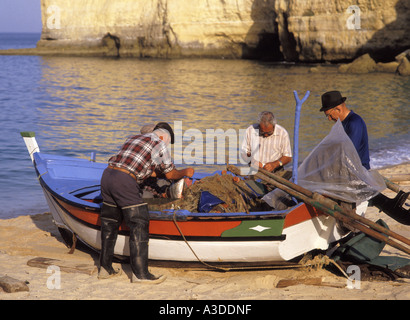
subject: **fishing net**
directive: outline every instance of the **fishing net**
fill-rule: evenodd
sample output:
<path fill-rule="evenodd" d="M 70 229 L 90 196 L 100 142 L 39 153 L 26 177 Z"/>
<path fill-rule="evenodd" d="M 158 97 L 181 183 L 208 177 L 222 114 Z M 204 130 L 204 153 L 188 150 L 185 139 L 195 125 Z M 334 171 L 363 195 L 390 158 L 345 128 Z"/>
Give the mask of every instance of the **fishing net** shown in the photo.
<path fill-rule="evenodd" d="M 193 212 L 209 212 L 213 213 L 234 212 L 245 212 L 261 210 L 264 205 L 263 201 L 260 200 L 253 190 L 249 187 L 245 181 L 233 176 L 229 174 L 215 175 L 203 178 L 184 190 L 183 193 L 182 198 L 175 201 L 173 203 L 176 208 L 183 209 Z M 201 205 L 201 198 L 210 203 L 209 210 L 200 210 L 208 206 L 206 205 Z M 215 201 L 215 197 L 221 200 L 219 201 Z"/>
<path fill-rule="evenodd" d="M 345 132 L 341 122 L 338 120 L 329 133 L 312 151 L 306 158 L 299 167 L 298 172 L 298 184 L 305 188 L 342 201 L 359 203 L 370 199 L 386 188 L 383 178 L 377 171 L 370 171 L 363 167 L 358 154 L 352 142 Z"/>

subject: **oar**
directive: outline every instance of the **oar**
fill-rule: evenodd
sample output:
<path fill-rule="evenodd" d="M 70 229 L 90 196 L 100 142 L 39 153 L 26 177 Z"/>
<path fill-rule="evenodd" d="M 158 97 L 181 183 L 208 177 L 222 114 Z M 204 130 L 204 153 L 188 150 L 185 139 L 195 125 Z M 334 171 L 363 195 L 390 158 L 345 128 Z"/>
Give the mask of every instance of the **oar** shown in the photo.
<path fill-rule="evenodd" d="M 401 190 L 399 185 L 396 184 L 392 182 L 392 181 L 387 178 L 383 176 L 382 176 L 388 189 L 389 189 L 397 193 Z"/>
<path fill-rule="evenodd" d="M 271 178 L 313 199 L 323 204 L 333 210 L 337 211 L 350 217 L 366 225 L 375 230 L 383 233 L 407 244 L 410 245 L 410 240 L 376 223 L 357 214 L 352 210 L 345 208 L 339 207 L 341 206 L 331 199 L 327 198 L 320 194 L 306 189 L 287 180 L 264 169 L 260 167 L 259 171 Z"/>
<path fill-rule="evenodd" d="M 257 172 L 255 176 L 279 188 L 302 201 L 311 205 L 317 209 L 332 216 L 336 219 L 341 221 L 365 233 L 398 249 L 410 255 L 410 249 L 405 247 L 397 242 L 390 239 L 386 236 L 377 232 L 358 222 L 351 217 L 343 214 L 331 208 L 315 199 L 304 194 L 271 178 L 267 176 L 261 172 Z M 227 167 L 229 171 L 237 175 L 240 175 L 240 170 L 234 166 L 231 165 Z M 303 187 L 297 186 L 299 190 L 303 190 Z M 309 190 L 305 190 L 309 192 Z M 391 230 L 385 229 L 389 231 Z"/>

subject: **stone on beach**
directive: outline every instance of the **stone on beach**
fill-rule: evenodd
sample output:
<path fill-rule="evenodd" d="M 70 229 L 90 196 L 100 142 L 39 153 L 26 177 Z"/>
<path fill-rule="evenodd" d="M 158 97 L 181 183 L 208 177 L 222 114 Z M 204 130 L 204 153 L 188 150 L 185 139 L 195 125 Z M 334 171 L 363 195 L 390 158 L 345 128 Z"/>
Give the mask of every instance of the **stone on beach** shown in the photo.
<path fill-rule="evenodd" d="M 396 61 L 391 61 L 393 62 L 381 63 L 383 62 L 378 62 L 376 66 L 376 71 L 379 72 L 395 73 L 396 72 L 399 65 L 400 64 Z"/>
<path fill-rule="evenodd" d="M 378 72 L 397 73 L 402 76 L 410 76 L 410 63 L 407 57 L 409 55 L 410 49 L 397 56 L 395 61 L 385 62 L 380 62 L 376 63 L 369 54 L 365 54 L 359 57 L 350 63 L 340 65 L 338 69 L 339 73 L 343 73 L 362 74 L 372 72 Z"/>
<path fill-rule="evenodd" d="M 0 277 L 0 289 L 3 289 L 5 292 L 10 293 L 25 291 L 29 291 L 29 287 L 27 285 L 26 281 L 21 281 L 5 275 L 5 276 Z"/>
<path fill-rule="evenodd" d="M 410 76 L 410 63 L 406 56 L 401 59 L 401 60 L 400 64 L 397 69 L 399 74 L 403 76 Z"/>
<path fill-rule="evenodd" d="M 376 62 L 371 58 L 369 54 L 365 54 L 356 59 L 352 62 L 348 64 L 344 64 L 339 67 L 339 72 L 344 73 L 356 73 L 358 74 L 363 73 L 367 73 L 372 72 L 376 70 Z"/>

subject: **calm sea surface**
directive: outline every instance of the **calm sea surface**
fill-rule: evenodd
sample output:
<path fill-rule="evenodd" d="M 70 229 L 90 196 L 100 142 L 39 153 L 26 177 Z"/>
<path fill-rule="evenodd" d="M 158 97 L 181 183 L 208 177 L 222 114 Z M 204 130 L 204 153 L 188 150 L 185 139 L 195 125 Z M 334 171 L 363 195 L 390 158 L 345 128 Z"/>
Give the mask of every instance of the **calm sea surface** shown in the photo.
<path fill-rule="evenodd" d="M 36 177 L 26 148 L 20 135 L 20 131 L 35 131 L 41 151 L 49 153 L 88 158 L 91 152 L 97 152 L 97 161 L 104 162 L 116 151 L 130 133 L 138 133 L 142 125 L 161 121 L 180 122 L 184 138 L 182 150 L 173 156 L 184 159 L 193 139 L 201 132 L 205 136 L 207 129 L 219 129 L 235 133 L 255 122 L 259 111 L 271 110 L 293 139 L 293 128 L 295 104 L 292 90 L 297 90 L 302 97 L 308 89 L 312 93 L 302 109 L 300 132 L 299 158 L 300 162 L 328 133 L 333 125 L 319 111 L 321 94 L 329 90 L 338 89 L 346 96 L 348 105 L 366 120 L 370 140 L 371 166 L 375 168 L 410 161 L 409 143 L 410 139 L 410 78 L 391 74 L 342 75 L 337 73 L 337 68 L 329 66 L 321 73 L 309 73 L 309 66 L 284 65 L 252 61 L 212 60 L 154 60 L 17 56 L 0 56 L 0 194 L 1 200 L 0 219 L 48 211 L 47 205 Z M 0 49 L 34 47 L 40 35 L 0 34 Z M 201 150 L 195 150 L 190 158 L 197 157 L 201 161 L 213 147 L 208 145 Z M 199 164 L 196 169 L 210 172 L 221 169 L 222 165 Z"/>

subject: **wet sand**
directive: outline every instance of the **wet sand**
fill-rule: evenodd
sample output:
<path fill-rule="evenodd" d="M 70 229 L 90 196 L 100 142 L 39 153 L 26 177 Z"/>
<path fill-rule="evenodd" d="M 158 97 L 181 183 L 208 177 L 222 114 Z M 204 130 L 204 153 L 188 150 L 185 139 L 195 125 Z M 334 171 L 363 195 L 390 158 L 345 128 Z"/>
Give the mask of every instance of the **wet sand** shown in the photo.
<path fill-rule="evenodd" d="M 348 289 L 346 278 L 334 268 L 327 267 L 269 270 L 221 272 L 203 269 L 150 267 L 151 272 L 155 274 L 165 274 L 168 280 L 155 286 L 134 284 L 130 282 L 131 273 L 129 263 L 117 264 L 124 270 L 121 276 L 106 280 L 97 280 L 97 274 L 73 273 L 61 271 L 59 284 L 56 280 L 56 272 L 50 269 L 28 266 L 27 261 L 37 257 L 46 257 L 91 267 L 96 266 L 98 262 L 98 254 L 86 249 L 76 249 L 74 253 L 70 254 L 52 220 L 50 213 L 31 216 L 20 216 L 14 219 L 0 220 L 0 277 L 6 275 L 27 283 L 29 291 L 10 293 L 0 290 L 0 300 L 81 300 L 85 299 L 108 300 L 134 299 L 139 300 L 276 300 L 284 299 L 335 300 L 371 300 L 375 299 L 402 300 L 410 300 L 410 279 L 401 279 L 397 281 L 360 281 L 360 288 Z M 410 182 L 408 178 L 410 163 L 380 170 L 383 175 L 398 182 L 405 191 L 410 191 Z M 381 218 L 389 225 L 390 229 L 410 238 L 410 227 L 399 224 L 372 206 L 366 213 L 367 218 L 375 221 Z M 394 248 L 386 246 L 382 254 L 409 257 Z M 277 288 L 280 280 L 299 280 L 290 287 Z M 385 190 L 386 195 L 392 197 L 395 193 Z"/>

